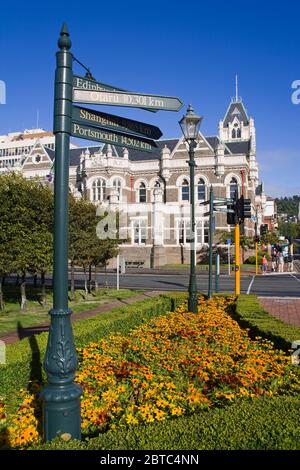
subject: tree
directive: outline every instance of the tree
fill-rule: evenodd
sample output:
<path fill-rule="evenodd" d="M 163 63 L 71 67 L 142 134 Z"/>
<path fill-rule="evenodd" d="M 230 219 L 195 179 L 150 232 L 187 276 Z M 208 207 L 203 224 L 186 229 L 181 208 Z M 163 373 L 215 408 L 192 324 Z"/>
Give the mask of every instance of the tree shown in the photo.
<path fill-rule="evenodd" d="M 117 255 L 118 251 L 118 245 L 120 241 L 118 238 L 118 233 L 114 234 L 117 238 L 111 238 L 99 239 L 96 231 L 98 223 L 107 215 L 97 215 L 96 205 L 84 199 L 76 199 L 70 195 L 69 206 L 69 256 L 71 267 L 71 298 L 75 300 L 75 265 L 82 266 L 84 273 L 85 291 L 86 299 L 91 292 L 91 270 L 93 265 L 96 271 L 98 266 L 102 266 L 106 267 L 108 260 Z M 114 216 L 117 218 L 117 226 L 119 218 L 117 212 Z"/>
<path fill-rule="evenodd" d="M 14 272 L 21 276 L 21 310 L 26 309 L 27 302 L 26 295 L 26 272 L 36 272 L 36 266 L 40 264 L 40 260 L 42 256 L 48 256 L 50 239 L 49 233 L 51 233 L 53 224 L 53 197 L 50 188 L 43 185 L 39 179 L 26 179 L 20 175 L 13 173 L 1 176 L 0 181 L 0 196 L 1 200 L 0 213 L 0 228 L 1 232 L 5 232 L 9 242 L 8 250 L 10 254 L 6 270 L 8 274 Z M 44 249 L 46 253 L 41 253 Z"/>

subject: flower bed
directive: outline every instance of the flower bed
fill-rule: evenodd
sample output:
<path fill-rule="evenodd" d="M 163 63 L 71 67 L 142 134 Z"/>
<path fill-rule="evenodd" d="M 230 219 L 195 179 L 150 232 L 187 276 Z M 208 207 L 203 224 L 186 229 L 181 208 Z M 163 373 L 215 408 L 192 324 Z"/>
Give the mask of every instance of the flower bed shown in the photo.
<path fill-rule="evenodd" d="M 134 329 L 127 335 L 116 334 L 79 349 L 79 368 L 76 381 L 83 386 L 82 409 L 82 434 L 91 437 L 107 430 L 166 420 L 174 417 L 207 410 L 213 407 L 220 407 L 235 401 L 263 396 L 271 397 L 282 394 L 294 394 L 300 391 L 300 381 L 294 367 L 290 365 L 290 358 L 283 353 L 274 349 L 272 343 L 259 339 L 251 340 L 248 335 L 226 311 L 236 300 L 232 297 L 218 297 L 210 301 L 199 299 L 198 315 L 187 312 L 185 305 L 166 315 L 157 317 Z M 22 391 L 14 411 L 3 404 L 0 412 L 4 442 L 12 447 L 24 447 L 39 440 L 38 428 L 39 412 L 36 390 L 31 393 Z"/>

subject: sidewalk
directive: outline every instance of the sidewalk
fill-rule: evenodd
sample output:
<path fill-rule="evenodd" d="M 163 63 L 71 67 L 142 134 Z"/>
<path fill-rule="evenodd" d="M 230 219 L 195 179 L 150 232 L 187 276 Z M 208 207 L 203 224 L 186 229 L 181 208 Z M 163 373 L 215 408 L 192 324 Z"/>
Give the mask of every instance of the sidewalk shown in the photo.
<path fill-rule="evenodd" d="M 160 291 L 149 291 L 137 296 L 130 297 L 126 299 L 119 300 L 115 300 L 93 309 L 72 314 L 71 319 L 72 323 L 78 320 L 94 317 L 102 313 L 108 312 L 115 308 L 123 307 L 126 305 L 132 304 L 136 302 L 145 300 L 149 298 L 155 297 L 164 293 Z M 16 331 L 0 335 L 0 340 L 4 341 L 6 345 L 15 343 L 24 338 L 39 334 L 45 332 L 49 330 L 49 323 L 42 323 L 44 324 L 36 325 L 31 327 L 21 328 L 16 330 Z"/>
<path fill-rule="evenodd" d="M 259 301 L 262 307 L 271 315 L 289 324 L 296 326 L 300 326 L 300 299 L 272 297 L 259 297 Z"/>

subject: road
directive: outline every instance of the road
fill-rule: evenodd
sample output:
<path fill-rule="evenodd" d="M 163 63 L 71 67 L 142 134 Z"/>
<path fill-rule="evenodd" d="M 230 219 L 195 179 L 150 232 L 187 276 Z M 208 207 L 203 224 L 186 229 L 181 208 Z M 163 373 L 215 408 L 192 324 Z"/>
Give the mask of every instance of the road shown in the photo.
<path fill-rule="evenodd" d="M 278 273 L 254 276 L 252 275 L 241 276 L 241 293 L 248 294 L 256 294 L 260 296 L 283 297 L 287 297 L 300 298 L 300 273 L 291 273 L 277 274 Z M 189 276 L 187 272 L 176 274 L 151 274 L 142 272 L 137 274 L 120 274 L 120 288 L 126 288 L 140 290 L 175 291 L 187 291 L 189 282 Z M 226 275 L 220 275 L 219 292 L 234 293 L 235 280 L 234 273 L 230 276 Z M 208 288 L 208 273 L 201 273 L 197 275 L 197 287 L 199 292 L 207 292 Z M 116 288 L 117 284 L 117 277 L 116 273 L 107 273 L 107 283 L 109 287 Z M 76 272 L 76 288 L 82 288 L 84 285 L 84 277 L 82 272 Z M 102 272 L 97 275 L 99 286 L 102 287 L 106 285 L 106 278 Z M 51 284 L 51 274 L 46 277 L 47 286 Z M 9 282 L 15 282 L 15 276 L 6 279 Z M 28 278 L 26 282 L 33 283 L 32 278 Z M 215 286 L 213 277 L 213 291 Z"/>
<path fill-rule="evenodd" d="M 284 274 L 272 274 L 253 276 L 241 276 L 241 293 L 256 294 L 262 296 L 289 297 L 300 297 L 300 273 L 290 274 L 286 273 Z M 120 288 L 145 289 L 168 291 L 182 291 L 187 290 L 189 281 L 189 276 L 186 272 L 179 275 L 161 274 L 120 274 Z M 220 275 L 220 292 L 234 292 L 234 273 L 232 276 L 224 275 Z M 197 277 L 197 286 L 199 291 L 207 292 L 208 284 L 208 274 L 199 274 Z M 108 273 L 107 280 L 109 286 L 115 288 L 117 280 L 116 274 Z M 79 273 L 76 274 L 78 287 L 83 284 L 83 275 Z M 103 273 L 98 275 L 99 284 L 103 286 L 105 283 L 105 277 Z M 214 278 L 213 280 L 213 289 L 214 287 Z"/>

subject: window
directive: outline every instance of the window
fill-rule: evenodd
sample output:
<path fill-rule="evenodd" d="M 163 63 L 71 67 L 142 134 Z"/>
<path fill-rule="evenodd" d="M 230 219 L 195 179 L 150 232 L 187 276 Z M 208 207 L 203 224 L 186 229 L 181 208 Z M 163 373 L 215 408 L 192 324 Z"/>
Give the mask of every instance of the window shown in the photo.
<path fill-rule="evenodd" d="M 237 138 L 241 138 L 241 130 L 239 127 L 237 130 Z"/>
<path fill-rule="evenodd" d="M 236 138 L 236 131 L 234 128 L 232 131 L 232 138 Z"/>
<path fill-rule="evenodd" d="M 199 245 L 208 244 L 209 242 L 209 225 L 208 221 L 205 221 L 201 220 L 197 222 L 197 234 L 196 232 L 197 237 L 196 244 Z"/>
<path fill-rule="evenodd" d="M 154 188 L 160 188 L 161 185 L 159 181 L 156 181 L 154 185 Z"/>
<path fill-rule="evenodd" d="M 122 184 L 120 179 L 115 179 L 113 182 L 113 188 L 117 190 L 118 192 L 118 197 L 120 201 L 121 198 L 121 192 Z"/>
<path fill-rule="evenodd" d="M 178 243 L 181 244 L 188 244 L 191 242 L 190 235 L 190 221 L 188 220 L 181 220 L 177 222 L 177 235 Z"/>
<path fill-rule="evenodd" d="M 144 183 L 142 183 L 144 182 L 140 183 L 139 190 L 139 202 L 141 203 L 145 203 L 147 199 L 146 191 L 146 187 Z"/>
<path fill-rule="evenodd" d="M 147 234 L 146 221 L 144 220 L 138 220 L 133 222 L 133 243 L 136 244 L 146 244 Z"/>
<path fill-rule="evenodd" d="M 198 182 L 197 191 L 198 189 L 198 200 L 205 200 L 206 198 L 206 190 L 205 181 L 202 179 L 204 178 L 200 178 Z"/>
<path fill-rule="evenodd" d="M 233 177 L 230 182 L 230 196 L 229 196 L 231 199 L 235 199 L 236 193 L 238 196 L 238 186 L 237 179 Z"/>
<path fill-rule="evenodd" d="M 189 201 L 189 183 L 185 178 L 182 183 L 181 190 L 181 200 L 184 201 Z"/>
<path fill-rule="evenodd" d="M 95 180 L 92 185 L 92 200 L 95 202 L 101 202 L 105 200 L 106 200 L 106 181 L 100 178 L 96 180 Z"/>
<path fill-rule="evenodd" d="M 204 224 L 204 243 L 208 244 L 209 242 L 209 223 L 207 220 Z"/>

